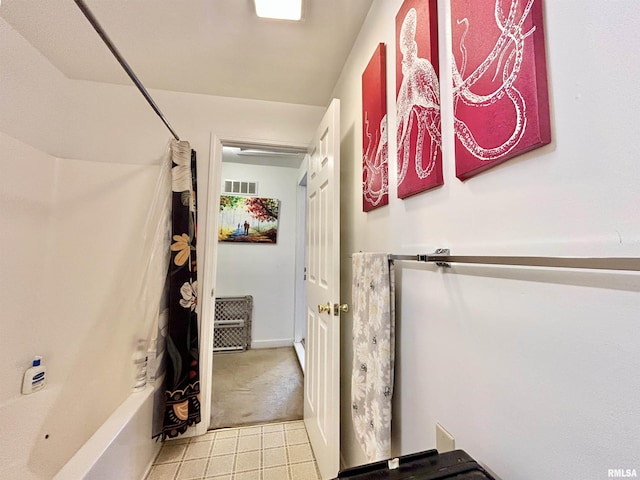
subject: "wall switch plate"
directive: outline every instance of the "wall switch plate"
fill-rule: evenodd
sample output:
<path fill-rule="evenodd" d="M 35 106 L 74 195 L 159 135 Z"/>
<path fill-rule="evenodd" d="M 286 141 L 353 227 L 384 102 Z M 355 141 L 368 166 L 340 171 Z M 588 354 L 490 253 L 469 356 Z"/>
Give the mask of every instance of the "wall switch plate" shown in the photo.
<path fill-rule="evenodd" d="M 436 448 L 440 454 L 442 453 L 455 450 L 455 439 L 443 426 L 436 422 Z"/>

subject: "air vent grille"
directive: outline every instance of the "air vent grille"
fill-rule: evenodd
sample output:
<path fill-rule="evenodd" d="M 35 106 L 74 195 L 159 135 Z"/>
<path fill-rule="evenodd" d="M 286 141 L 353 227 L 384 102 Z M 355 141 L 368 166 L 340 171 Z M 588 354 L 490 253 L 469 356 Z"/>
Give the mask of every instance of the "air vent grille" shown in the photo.
<path fill-rule="evenodd" d="M 250 195 L 257 195 L 257 181 L 225 180 L 224 183 L 224 194 Z"/>

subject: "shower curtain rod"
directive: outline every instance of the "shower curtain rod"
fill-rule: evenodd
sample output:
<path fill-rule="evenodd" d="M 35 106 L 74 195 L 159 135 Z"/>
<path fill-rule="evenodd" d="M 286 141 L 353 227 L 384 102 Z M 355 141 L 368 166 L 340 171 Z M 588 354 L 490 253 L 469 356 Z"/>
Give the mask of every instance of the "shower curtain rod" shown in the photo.
<path fill-rule="evenodd" d="M 174 138 L 178 141 L 181 140 L 146 89 L 126 61 L 119 52 L 90 10 L 83 0 L 74 0 L 79 8 L 109 49 L 144 97 L 169 130 Z"/>
<path fill-rule="evenodd" d="M 450 263 L 458 263 L 539 267 L 566 268 L 635 271 L 640 271 L 640 258 L 632 257 L 549 257 L 527 256 L 478 256 L 450 255 L 450 249 L 437 249 L 434 253 L 410 255 L 390 255 L 391 260 L 426 262 L 432 262 L 441 267 L 450 267 Z"/>

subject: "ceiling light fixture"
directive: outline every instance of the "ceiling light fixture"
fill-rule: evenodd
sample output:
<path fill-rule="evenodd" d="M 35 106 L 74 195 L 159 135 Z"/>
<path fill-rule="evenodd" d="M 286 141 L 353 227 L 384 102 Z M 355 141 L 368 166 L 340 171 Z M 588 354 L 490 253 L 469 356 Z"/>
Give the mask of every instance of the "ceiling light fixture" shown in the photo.
<path fill-rule="evenodd" d="M 254 0 L 255 9 L 257 16 L 263 18 L 287 20 L 298 21 L 302 19 L 302 0 Z"/>

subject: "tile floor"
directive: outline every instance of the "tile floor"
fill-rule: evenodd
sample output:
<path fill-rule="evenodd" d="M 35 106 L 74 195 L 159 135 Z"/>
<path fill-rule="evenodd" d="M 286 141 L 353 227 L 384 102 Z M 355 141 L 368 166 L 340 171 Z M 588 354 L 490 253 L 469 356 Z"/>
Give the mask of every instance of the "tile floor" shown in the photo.
<path fill-rule="evenodd" d="M 203 436 L 169 441 L 161 449 L 148 475 L 145 480 L 297 480 L 320 480 L 315 460 L 303 421 L 294 421 L 254 426 L 213 430 Z"/>

